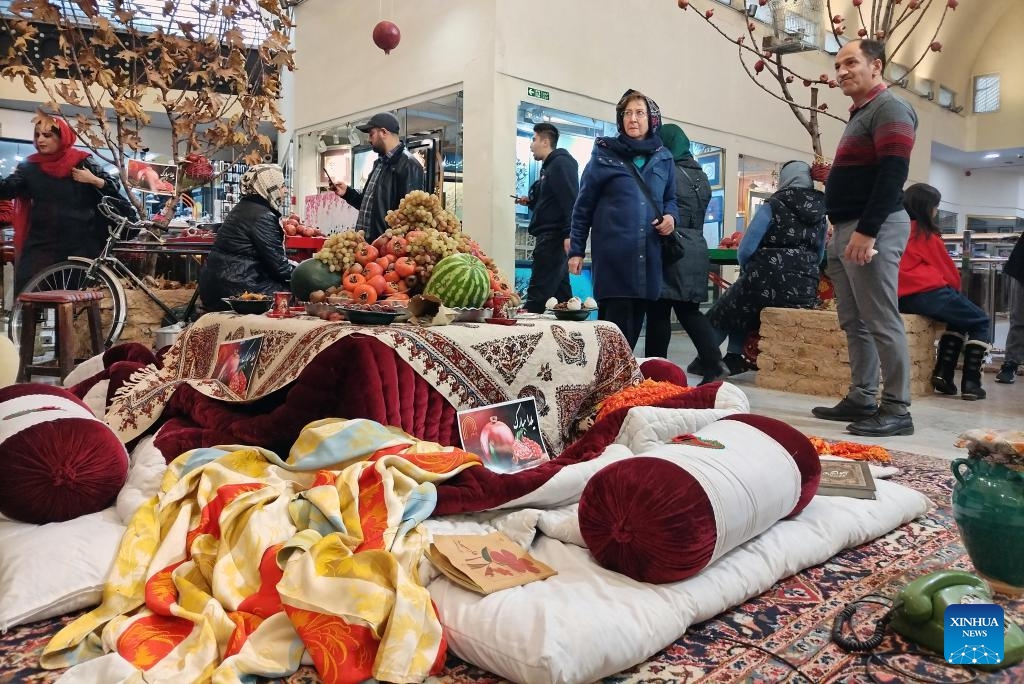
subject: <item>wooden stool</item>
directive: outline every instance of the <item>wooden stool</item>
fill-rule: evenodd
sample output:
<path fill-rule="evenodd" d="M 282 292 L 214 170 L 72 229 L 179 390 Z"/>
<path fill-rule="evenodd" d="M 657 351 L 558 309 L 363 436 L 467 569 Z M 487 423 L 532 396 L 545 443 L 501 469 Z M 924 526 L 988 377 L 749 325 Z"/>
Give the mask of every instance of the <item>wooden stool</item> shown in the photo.
<path fill-rule="evenodd" d="M 75 306 L 87 306 L 92 352 L 95 356 L 103 351 L 103 345 L 99 304 L 104 296 L 104 292 L 92 290 L 51 290 L 19 294 L 18 301 L 22 303 L 19 382 L 28 382 L 32 375 L 56 376 L 63 380 L 74 367 L 76 340 L 74 325 Z M 51 308 L 56 312 L 56 335 L 57 365 L 33 365 L 38 312 Z"/>

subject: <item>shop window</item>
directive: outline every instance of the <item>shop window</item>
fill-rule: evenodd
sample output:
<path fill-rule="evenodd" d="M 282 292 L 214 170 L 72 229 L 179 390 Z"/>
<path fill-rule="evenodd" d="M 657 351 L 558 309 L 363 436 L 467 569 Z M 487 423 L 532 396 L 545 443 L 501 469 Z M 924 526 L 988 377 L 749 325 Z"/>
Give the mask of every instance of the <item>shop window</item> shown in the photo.
<path fill-rule="evenodd" d="M 977 76 L 974 79 L 974 102 L 973 111 L 976 113 L 986 113 L 998 111 L 1000 108 L 1000 76 L 996 74 L 989 75 Z"/>
<path fill-rule="evenodd" d="M 946 210 L 940 209 L 939 208 L 936 222 L 943 234 L 955 234 L 957 231 L 958 217 L 958 213 Z"/>
<path fill-rule="evenodd" d="M 357 129 L 366 119 L 331 122 L 317 130 L 307 131 L 299 136 L 295 164 L 297 168 L 295 190 L 297 211 L 312 225 L 318 225 L 324 232 L 331 233 L 353 228 L 358 212 L 328 190 L 331 181 L 342 181 L 359 190 L 364 187 L 378 155 L 369 145 L 366 135 Z M 463 95 L 460 91 L 391 110 L 399 120 L 402 142 L 423 166 L 426 174 L 426 191 L 440 195 L 445 208 L 462 219 Z"/>
<path fill-rule="evenodd" d="M 777 189 L 779 169 L 781 165 L 777 162 L 741 154 L 739 156 L 738 183 L 738 204 L 736 208 L 736 230 L 745 231 L 758 207 Z"/>

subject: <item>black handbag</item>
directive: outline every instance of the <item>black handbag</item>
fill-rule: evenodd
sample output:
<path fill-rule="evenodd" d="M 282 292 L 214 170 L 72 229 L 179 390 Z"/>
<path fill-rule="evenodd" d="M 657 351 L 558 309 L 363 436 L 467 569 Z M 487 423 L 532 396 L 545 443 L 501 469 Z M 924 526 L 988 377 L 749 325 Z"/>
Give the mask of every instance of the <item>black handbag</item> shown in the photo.
<path fill-rule="evenodd" d="M 669 234 L 661 236 L 663 266 L 671 266 L 685 256 L 685 248 L 680 233 L 676 230 Z M 623 162 L 630 170 L 634 179 L 647 199 L 658 213 L 659 217 L 663 216 L 663 211 L 660 206 L 654 199 L 647 185 L 642 178 L 631 160 L 623 160 Z"/>

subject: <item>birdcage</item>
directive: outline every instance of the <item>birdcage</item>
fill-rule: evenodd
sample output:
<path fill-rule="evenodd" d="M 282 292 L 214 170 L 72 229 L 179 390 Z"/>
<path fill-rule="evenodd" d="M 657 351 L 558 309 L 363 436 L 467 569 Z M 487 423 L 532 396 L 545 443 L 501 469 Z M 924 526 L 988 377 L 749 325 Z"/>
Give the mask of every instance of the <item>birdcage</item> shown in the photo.
<path fill-rule="evenodd" d="M 773 35 L 764 37 L 762 48 L 780 54 L 817 49 L 820 38 L 820 25 L 823 17 L 822 10 L 822 0 L 771 0 L 768 4 L 771 14 Z"/>

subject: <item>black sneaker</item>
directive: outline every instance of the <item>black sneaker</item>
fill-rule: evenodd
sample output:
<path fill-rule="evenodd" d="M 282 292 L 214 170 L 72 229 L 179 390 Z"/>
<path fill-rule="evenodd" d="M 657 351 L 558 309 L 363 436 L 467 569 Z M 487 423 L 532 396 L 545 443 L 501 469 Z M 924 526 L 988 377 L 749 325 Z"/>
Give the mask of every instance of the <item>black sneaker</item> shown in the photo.
<path fill-rule="evenodd" d="M 813 407 L 812 414 L 816 417 L 821 419 L 839 421 L 857 421 L 874 416 L 878 411 L 878 405 L 857 405 L 844 397 L 839 403 L 831 407 Z"/>
<path fill-rule="evenodd" d="M 881 437 L 914 435 L 914 427 L 910 413 L 898 414 L 892 414 L 879 411 L 874 416 L 852 423 L 846 427 L 847 432 L 860 436 Z"/>
<path fill-rule="evenodd" d="M 730 375 L 738 375 L 745 372 L 756 369 L 753 365 L 749 364 L 745 358 L 741 354 L 735 353 L 727 353 L 722 359 L 730 371 Z"/>
<path fill-rule="evenodd" d="M 704 370 L 703 365 L 699 357 L 696 357 L 686 368 L 686 372 L 690 375 L 704 375 Z"/>
<path fill-rule="evenodd" d="M 995 381 L 1002 384 L 1013 384 L 1015 381 L 1015 377 L 1019 364 L 1014 362 L 1006 361 L 1002 365 L 1001 369 L 996 376 Z"/>

